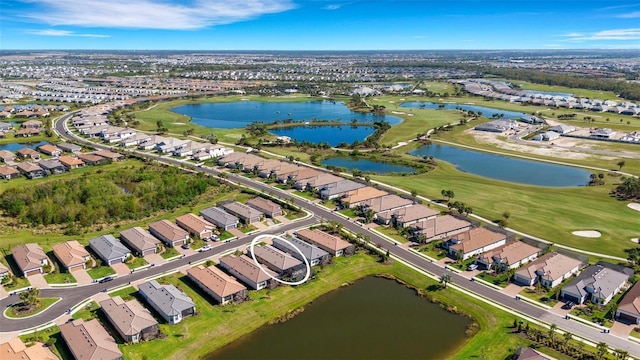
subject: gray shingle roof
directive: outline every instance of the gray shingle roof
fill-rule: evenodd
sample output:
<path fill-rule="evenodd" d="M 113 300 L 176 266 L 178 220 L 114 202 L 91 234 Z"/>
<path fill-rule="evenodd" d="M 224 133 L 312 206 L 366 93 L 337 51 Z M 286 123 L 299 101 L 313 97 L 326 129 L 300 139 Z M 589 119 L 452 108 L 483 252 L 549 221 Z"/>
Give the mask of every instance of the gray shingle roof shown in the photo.
<path fill-rule="evenodd" d="M 285 241 L 277 238 L 273 238 L 272 242 L 274 247 L 282 251 L 284 251 L 290 254 L 297 259 L 301 260 L 300 251 L 306 259 L 310 262 L 315 259 L 318 259 L 323 257 L 329 255 L 329 253 L 314 245 L 308 243 L 297 238 L 286 239 L 290 242 L 295 246 L 295 248 Z M 299 251 L 295 250 L 298 249 Z"/>
<path fill-rule="evenodd" d="M 237 224 L 239 220 L 236 216 L 232 215 L 221 209 L 216 207 L 210 207 L 200 211 L 200 215 L 204 217 L 207 220 L 212 222 L 218 226 L 225 226 Z"/>
<path fill-rule="evenodd" d="M 190 297 L 185 294 L 172 285 L 160 285 L 156 280 L 152 280 L 138 286 L 138 290 L 143 293 L 147 301 L 154 304 L 157 310 L 168 316 L 180 315 L 184 311 L 196 306 Z"/>
<path fill-rule="evenodd" d="M 130 254 L 129 249 L 125 247 L 122 243 L 111 235 L 107 234 L 108 235 L 102 235 L 89 241 L 91 248 L 104 260 L 109 260 L 123 257 L 126 255 Z"/>

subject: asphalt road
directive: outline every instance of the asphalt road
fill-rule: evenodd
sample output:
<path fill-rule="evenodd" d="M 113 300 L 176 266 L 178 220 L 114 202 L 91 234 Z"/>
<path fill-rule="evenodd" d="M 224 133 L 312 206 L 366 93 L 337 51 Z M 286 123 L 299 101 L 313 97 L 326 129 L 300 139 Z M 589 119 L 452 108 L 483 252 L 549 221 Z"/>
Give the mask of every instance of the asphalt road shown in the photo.
<path fill-rule="evenodd" d="M 463 289 L 486 299 L 496 306 L 508 308 L 534 319 L 538 319 L 549 324 L 554 323 L 560 328 L 594 343 L 605 342 L 612 349 L 622 349 L 628 351 L 631 356 L 640 357 L 640 346 L 627 340 L 600 331 L 590 326 L 560 317 L 545 310 L 468 279 L 453 272 L 449 272 L 452 278 L 452 283 Z M 35 317 L 19 320 L 0 318 L 0 331 L 13 331 L 31 328 L 51 321 L 64 313 L 66 309 L 80 303 L 103 289 L 107 285 L 114 287 L 168 271 L 211 256 L 212 252 L 200 253 L 132 274 L 118 278 L 106 284 L 98 284 L 82 287 L 59 289 L 42 289 L 41 293 L 43 297 L 60 297 L 64 299 Z M 282 190 L 233 174 L 228 174 L 228 180 L 265 193 L 272 193 L 283 200 L 292 199 L 300 207 L 314 214 L 314 217 L 280 227 L 277 231 L 286 231 L 317 222 L 319 218 L 340 222 L 349 232 L 367 234 L 373 243 L 387 249 L 394 256 L 427 272 L 438 276 L 448 271 L 424 258 L 379 236 L 356 223 L 345 219 L 313 203 L 293 197 Z M 248 244 L 256 235 L 241 238 L 214 248 L 215 254 Z M 82 141 L 87 141 L 67 132 L 63 124 L 71 115 L 69 115 L 56 122 L 56 131 L 62 136 Z M 158 160 L 166 163 L 185 166 L 185 163 L 171 157 L 162 157 L 152 154 L 138 154 L 142 156 Z M 18 301 L 17 296 L 11 296 L 0 301 L 0 307 L 3 309 L 10 304 Z M 196 170 L 216 175 L 220 172 L 212 168 L 192 166 Z M 90 143 L 94 148 L 109 149 L 109 147 L 100 144 Z"/>

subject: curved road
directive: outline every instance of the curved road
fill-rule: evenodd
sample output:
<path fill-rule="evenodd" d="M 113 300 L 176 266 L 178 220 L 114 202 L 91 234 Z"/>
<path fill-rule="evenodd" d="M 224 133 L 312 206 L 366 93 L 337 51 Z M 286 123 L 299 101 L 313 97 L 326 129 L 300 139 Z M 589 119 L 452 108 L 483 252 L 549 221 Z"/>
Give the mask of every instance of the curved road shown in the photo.
<path fill-rule="evenodd" d="M 526 302 L 521 301 L 494 289 L 472 281 L 453 272 L 449 272 L 455 285 L 463 290 L 486 299 L 488 303 L 498 307 L 511 309 L 528 317 L 549 324 L 555 323 L 561 329 L 595 343 L 604 342 L 612 349 L 622 349 L 628 351 L 631 356 L 640 357 L 640 346 L 622 338 L 609 334 L 605 334 L 593 327 L 574 321 L 568 320 Z M 280 227 L 279 231 L 286 231 L 299 227 L 310 225 L 318 221 L 318 217 L 339 222 L 349 231 L 368 235 L 373 243 L 389 250 L 392 255 L 428 273 L 438 276 L 447 271 L 439 265 L 411 252 L 406 248 L 399 246 L 353 222 L 349 221 L 318 205 L 296 198 L 281 190 L 234 174 L 228 174 L 228 179 L 255 190 L 274 193 L 276 197 L 286 200 L 292 199 L 302 208 L 316 216 Z M 27 319 L 15 320 L 0 317 L 0 327 L 4 332 L 25 329 L 47 323 L 62 315 L 66 309 L 78 304 L 100 291 L 106 284 L 96 284 L 83 287 L 40 290 L 43 297 L 60 297 L 64 299 L 41 314 Z M 118 286 L 177 268 L 209 257 L 215 253 L 224 252 L 249 243 L 256 235 L 242 237 L 229 243 L 222 244 L 214 248 L 213 252 L 199 253 L 158 266 L 118 278 L 107 284 L 111 287 Z M 138 153 L 138 156 L 155 159 L 162 162 L 181 166 L 191 166 L 195 170 L 201 171 L 214 175 L 220 174 L 219 170 L 203 167 L 199 168 L 172 158 L 160 157 L 156 155 Z M 65 124 L 71 113 L 56 123 L 56 130 L 61 136 L 85 142 L 87 141 L 67 132 Z M 0 301 L 0 306 L 4 308 L 18 299 L 14 295 Z M 100 144 L 90 143 L 94 148 L 109 149 L 109 147 Z"/>

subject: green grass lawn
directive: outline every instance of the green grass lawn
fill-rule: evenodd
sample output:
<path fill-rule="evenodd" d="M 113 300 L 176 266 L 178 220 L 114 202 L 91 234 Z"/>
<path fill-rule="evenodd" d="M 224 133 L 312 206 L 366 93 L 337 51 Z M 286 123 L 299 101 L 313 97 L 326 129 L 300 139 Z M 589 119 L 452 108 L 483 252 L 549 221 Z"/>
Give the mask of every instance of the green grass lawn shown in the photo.
<path fill-rule="evenodd" d="M 236 236 L 226 230 L 222 232 L 220 236 L 220 240 L 226 240 L 234 237 Z"/>
<path fill-rule="evenodd" d="M 255 226 L 249 224 L 244 226 L 243 226 L 239 228 L 240 231 L 246 234 L 257 229 Z"/>
<path fill-rule="evenodd" d="M 160 255 L 165 259 L 167 259 L 180 255 L 180 254 L 175 248 L 171 247 L 165 247 L 165 249 Z"/>
<path fill-rule="evenodd" d="M 100 307 L 95 301 L 91 301 L 90 303 L 82 307 L 82 309 L 73 314 L 73 319 L 83 319 L 84 321 L 88 321 L 97 317 L 96 313 Z"/>
<path fill-rule="evenodd" d="M 148 263 L 144 258 L 140 257 L 132 257 L 134 258 L 128 260 L 126 263 L 127 266 L 131 269 L 135 269 L 148 264 Z"/>
<path fill-rule="evenodd" d="M 73 283 L 77 282 L 77 281 L 74 276 L 70 273 L 52 273 L 44 275 L 44 277 L 47 283 L 52 284 L 62 284 Z"/>
<path fill-rule="evenodd" d="M 511 214 L 509 227 L 556 243 L 590 251 L 622 257 L 626 257 L 624 250 L 635 245 L 629 240 L 638 235 L 638 213 L 628 208 L 627 202 L 617 201 L 609 196 L 610 186 L 581 187 L 571 188 L 554 188 L 530 186 L 498 181 L 461 172 L 445 162 L 439 162 L 439 167 L 428 173 L 405 177 L 371 176 L 377 180 L 409 190 L 415 190 L 420 195 L 433 199 L 441 199 L 441 189 L 450 189 L 454 191 L 456 201 L 460 201 L 473 208 L 473 213 L 492 220 L 500 219 L 505 210 Z M 603 237 L 592 239 L 571 235 L 571 231 L 593 229 L 601 232 Z"/>
<path fill-rule="evenodd" d="M 611 320 L 611 316 L 615 311 L 610 304 L 603 306 L 594 306 L 590 304 L 588 305 L 583 305 L 574 307 L 570 312 L 573 315 L 581 318 L 585 320 L 593 322 L 610 328 L 613 324 Z"/>
<path fill-rule="evenodd" d="M 560 291 L 563 286 L 557 286 L 553 289 L 549 289 L 541 288 L 537 290 L 533 290 L 528 288 L 524 288 L 519 294 L 526 297 L 547 305 L 553 307 L 558 301 L 556 298 Z"/>
<path fill-rule="evenodd" d="M 309 200 L 313 200 L 312 201 L 317 199 L 317 197 L 314 197 L 310 192 L 297 190 L 293 192 L 294 194 Z"/>
<path fill-rule="evenodd" d="M 420 247 L 419 250 L 420 252 L 424 253 L 430 257 L 438 260 L 446 257 L 448 252 L 444 249 L 440 247 L 440 241 L 433 241 L 429 243 Z"/>
<path fill-rule="evenodd" d="M 346 209 L 343 209 L 338 212 L 350 218 L 355 218 L 359 216 L 356 213 L 354 208 L 350 208 Z"/>
<path fill-rule="evenodd" d="M 483 280 L 495 285 L 503 288 L 509 285 L 509 276 L 505 273 L 494 276 L 486 272 L 481 272 L 477 277 Z"/>
<path fill-rule="evenodd" d="M 112 297 L 120 296 L 124 301 L 128 301 L 129 300 L 134 299 L 134 295 L 137 291 L 133 286 L 129 286 L 122 289 L 109 293 L 109 295 Z"/>
<path fill-rule="evenodd" d="M 102 266 L 100 267 L 94 268 L 87 270 L 88 274 L 90 275 L 92 279 L 100 279 L 104 277 L 116 274 L 115 270 L 109 266 Z"/>
<path fill-rule="evenodd" d="M 410 283 L 420 289 L 438 288 L 437 283 L 400 264 L 384 265 L 377 262 L 369 255 L 359 254 L 351 257 L 334 259 L 336 264 L 320 270 L 316 279 L 298 288 L 284 287 L 269 291 L 252 292 L 250 301 L 241 304 L 222 307 L 214 305 L 195 288 L 183 274 L 175 274 L 164 278 L 159 281 L 176 284 L 195 301 L 199 315 L 185 319 L 181 324 L 171 326 L 162 324 L 161 329 L 168 337 L 143 343 L 120 346 L 127 359 L 159 358 L 172 359 L 195 359 L 200 358 L 220 347 L 256 329 L 292 309 L 300 307 L 319 296 L 338 287 L 342 284 L 369 275 L 387 273 Z M 468 341 L 453 358 L 458 359 L 480 358 L 484 354 L 491 354 L 492 358 L 502 359 L 519 346 L 530 346 L 530 342 L 511 334 L 509 327 L 513 322 L 514 316 L 500 311 L 480 301 L 450 290 L 426 291 L 448 307 L 471 313 L 480 325 L 480 331 Z M 569 359 L 560 355 L 558 359 Z"/>
<path fill-rule="evenodd" d="M 408 239 L 400 234 L 399 234 L 397 230 L 390 226 L 378 226 L 372 229 L 383 234 L 401 243 L 405 243 L 409 241 Z"/>
<path fill-rule="evenodd" d="M 542 91 L 553 92 L 572 93 L 576 97 L 585 97 L 593 99 L 596 98 L 602 100 L 609 100 L 620 101 L 620 99 L 615 93 L 608 91 L 591 90 L 585 89 L 573 88 L 532 83 L 519 80 L 509 80 L 515 85 L 520 85 L 520 88 L 524 90 L 537 90 Z"/>
<path fill-rule="evenodd" d="M 19 289 L 30 286 L 28 279 L 21 277 L 14 276 L 12 282 L 4 285 L 5 290 L 9 291 L 9 292 L 14 290 Z"/>
<path fill-rule="evenodd" d="M 14 306 L 9 307 L 5 313 L 7 317 L 12 318 L 22 318 L 32 316 L 40 313 L 44 311 L 59 300 L 61 298 L 39 298 L 37 306 L 33 309 L 27 312 L 22 313 L 17 311 L 18 307 Z"/>

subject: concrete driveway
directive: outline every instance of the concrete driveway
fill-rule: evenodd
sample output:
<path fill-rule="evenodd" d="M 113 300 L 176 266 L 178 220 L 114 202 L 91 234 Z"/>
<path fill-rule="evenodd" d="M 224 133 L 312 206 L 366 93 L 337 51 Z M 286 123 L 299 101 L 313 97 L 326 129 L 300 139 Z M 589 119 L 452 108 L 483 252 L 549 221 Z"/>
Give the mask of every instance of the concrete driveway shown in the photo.
<path fill-rule="evenodd" d="M 32 275 L 26 276 L 31 286 L 37 288 L 46 288 L 50 287 L 49 285 L 44 278 L 44 274 L 36 274 Z"/>
<path fill-rule="evenodd" d="M 287 224 L 291 222 L 292 221 L 283 216 L 276 216 L 275 219 L 279 221 L 283 224 Z"/>
<path fill-rule="evenodd" d="M 117 263 L 110 266 L 116 271 L 116 273 L 118 276 L 122 276 L 127 275 L 131 273 L 131 269 L 124 263 Z"/>
<path fill-rule="evenodd" d="M 234 229 L 229 229 L 228 232 L 239 238 L 245 236 L 245 234 L 238 229 L 236 228 L 232 228 Z"/>
<path fill-rule="evenodd" d="M 72 274 L 76 280 L 79 286 L 80 285 L 84 285 L 93 283 L 93 279 L 91 277 L 87 272 L 85 269 L 77 269 L 72 271 Z"/>
<path fill-rule="evenodd" d="M 150 254 L 148 254 L 144 256 L 145 261 L 146 261 L 150 264 L 155 264 L 157 265 L 164 264 L 167 260 L 163 258 L 160 254 L 154 253 Z"/>

